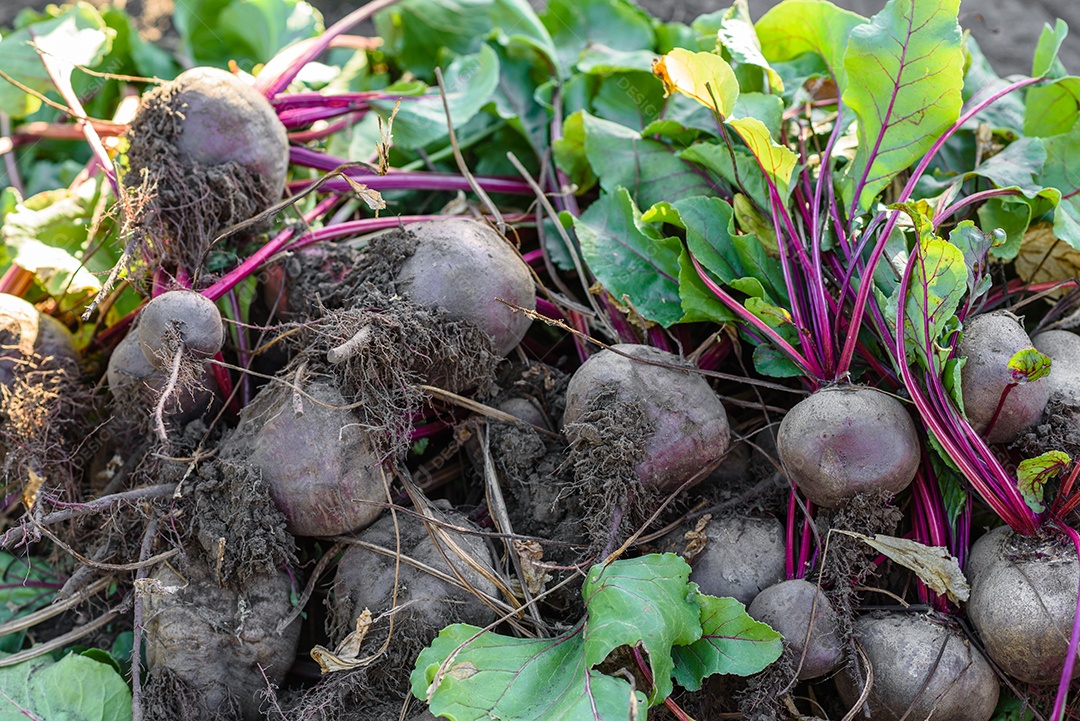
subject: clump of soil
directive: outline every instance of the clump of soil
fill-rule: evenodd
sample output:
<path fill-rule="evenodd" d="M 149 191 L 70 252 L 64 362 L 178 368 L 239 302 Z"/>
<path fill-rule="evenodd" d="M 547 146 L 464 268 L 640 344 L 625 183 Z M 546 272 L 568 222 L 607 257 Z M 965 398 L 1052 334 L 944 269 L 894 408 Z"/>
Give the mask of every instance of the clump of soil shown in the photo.
<path fill-rule="evenodd" d="M 1020 436 L 1010 447 L 1020 452 L 1024 458 L 1033 458 L 1051 450 L 1061 450 L 1075 458 L 1080 452 L 1080 404 L 1062 393 L 1056 391 L 1051 397 L 1044 410 L 1043 416 L 1039 423 Z"/>

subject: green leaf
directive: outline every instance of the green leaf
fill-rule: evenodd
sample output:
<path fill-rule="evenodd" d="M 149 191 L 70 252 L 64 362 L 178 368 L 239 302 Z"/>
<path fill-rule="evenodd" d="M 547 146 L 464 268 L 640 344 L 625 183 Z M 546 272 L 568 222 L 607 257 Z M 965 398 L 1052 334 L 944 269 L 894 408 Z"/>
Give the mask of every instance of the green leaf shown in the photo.
<path fill-rule="evenodd" d="M 118 258 L 118 250 L 103 242 L 110 239 L 114 230 L 112 222 L 108 217 L 95 225 L 95 213 L 107 185 L 100 181 L 81 185 L 76 191 L 64 189 L 44 192 L 27 199 L 6 216 L 0 232 L 6 258 L 1 264 L 5 269 L 12 261 L 34 274 L 43 291 L 58 301 L 65 310 L 73 309 L 101 289 L 101 275 L 109 271 Z M 90 228 L 96 228 L 97 232 L 93 239 L 89 235 Z M 96 251 L 88 256 L 88 251 L 96 246 Z"/>
<path fill-rule="evenodd" d="M 842 9 L 831 3 L 818 0 L 789 0 L 776 5 L 760 18 L 755 26 L 765 58 L 775 63 L 792 60 L 805 53 L 814 53 L 822 58 L 841 92 L 846 86 L 844 56 L 850 36 L 854 29 L 869 22 L 866 18 L 856 13 Z"/>
<path fill-rule="evenodd" d="M 786 355 L 768 343 L 762 343 L 754 348 L 752 359 L 756 370 L 761 374 L 776 378 L 795 378 L 804 376 L 804 372 Z"/>
<path fill-rule="evenodd" d="M 1026 95 L 1026 108 L 1023 131 L 1027 136 L 1048 137 L 1068 132 L 1075 126 L 1080 115 L 1080 77 L 1070 76 L 1049 83 L 1029 88 Z"/>
<path fill-rule="evenodd" d="M 976 301 L 988 291 L 991 284 L 991 279 L 987 272 L 988 255 L 996 240 L 978 228 L 970 221 L 962 221 L 950 232 L 949 241 L 961 250 L 967 271 L 967 291 L 970 302 Z"/>
<path fill-rule="evenodd" d="M 617 647 L 642 644 L 648 652 L 654 687 L 653 699 L 663 699 L 670 695 L 675 664 L 671 648 L 693 643 L 702 637 L 701 608 L 689 590 L 690 567 L 681 557 L 674 554 L 654 554 L 635 559 L 594 566 L 586 578 L 582 591 L 588 611 L 588 622 L 584 649 L 586 662 L 594 666 L 604 661 Z"/>
<path fill-rule="evenodd" d="M 766 178 L 757 159 L 748 148 L 740 146 L 734 148 L 735 167 L 732 166 L 732 152 L 723 144 L 712 142 L 700 142 L 678 153 L 679 157 L 699 165 L 726 182 L 736 191 L 743 192 L 750 197 L 759 208 L 770 208 L 770 203 Z"/>
<path fill-rule="evenodd" d="M 781 199 L 785 197 L 797 160 L 796 154 L 788 148 L 780 145 L 773 139 L 769 131 L 761 121 L 755 118 L 731 119 L 727 124 L 735 129 L 757 159 L 763 171 L 770 177 L 777 188 Z"/>
<path fill-rule="evenodd" d="M 607 676 L 595 670 L 616 648 L 642 645 L 647 650 L 654 677 L 655 703 L 670 695 L 675 664 L 671 648 L 696 642 L 702 635 L 701 614 L 696 587 L 688 582 L 690 567 L 676 554 L 651 555 L 592 567 L 582 588 L 587 618 L 556 638 L 530 639 L 506 637 L 461 624 L 445 629 L 430 647 L 421 652 L 411 678 L 413 695 L 429 701 L 430 712 L 463 721 L 500 718 L 521 721 L 548 719 L 609 719 L 623 721 L 635 713 L 644 718 L 644 699 L 623 680 Z M 437 679 L 439 667 L 454 654 L 444 675 Z"/>
<path fill-rule="evenodd" d="M 647 207 L 668 199 L 710 194 L 714 192 L 713 185 L 673 152 L 670 147 L 659 141 L 643 138 L 640 133 L 624 126 L 584 113 L 583 122 L 585 133 L 584 147 L 591 167 L 597 173 L 601 187 L 610 194 L 620 187 L 628 188 L 639 207 Z"/>
<path fill-rule="evenodd" d="M 434 80 L 433 67 L 445 65 L 447 52 L 452 56 L 476 53 L 490 29 L 489 15 L 493 0 L 400 0 L 375 16 L 376 31 L 383 39 L 386 52 L 401 66 L 429 82 Z"/>
<path fill-rule="evenodd" d="M 41 719 L 76 719 L 80 721 L 129 721 L 132 717 L 132 694 L 123 678 L 109 665 L 83 655 L 71 654 L 56 662 L 46 656 L 0 669 L 0 687 L 4 692 L 0 697 L 0 721 L 26 721 L 27 717 Z"/>
<path fill-rule="evenodd" d="M 10 33 L 0 39 L 0 68 L 10 77 L 35 92 L 45 94 L 54 88 L 53 83 L 32 43 L 67 64 L 89 67 L 96 65 L 109 50 L 114 32 L 108 28 L 97 10 L 85 2 L 79 2 L 53 16 L 49 16 Z M 41 108 L 41 99 L 0 78 L 0 112 L 5 112 L 17 119 L 26 117 Z"/>
<path fill-rule="evenodd" d="M 731 66 L 714 52 L 693 52 L 677 47 L 659 59 L 653 67 L 653 72 L 661 79 L 668 94 L 680 93 L 689 97 L 718 114 L 722 118 L 727 118 L 732 112 L 739 93 L 739 85 Z"/>
<path fill-rule="evenodd" d="M 951 348 L 941 346 L 943 332 L 954 315 L 966 290 L 967 270 L 963 254 L 959 248 L 944 240 L 929 234 L 920 239 L 909 262 L 914 264 L 905 305 L 904 333 L 907 352 L 921 361 L 923 367 L 937 374 L 941 372 Z M 919 216 L 910 206 L 904 206 L 904 211 Z"/>
<path fill-rule="evenodd" d="M 32 585 L 53 580 L 47 566 L 36 558 L 32 565 L 24 559 L 0 550 L 0 624 L 4 623 L 32 612 L 48 604 L 53 599 L 53 590 L 47 587 Z M 0 654 L 16 652 L 22 647 L 25 632 L 17 632 L 0 637 Z"/>
<path fill-rule="evenodd" d="M 1043 140 L 1047 157 L 1038 180 L 1045 188 L 1053 188 L 1061 192 L 1061 198 L 1054 213 L 1054 229 L 1056 237 L 1066 242 L 1075 249 L 1080 249 L 1080 197 L 1077 193 L 1080 189 L 1080 168 L 1075 159 L 1080 156 L 1080 123 L 1066 133 Z"/>
<path fill-rule="evenodd" d="M 893 177 L 923 156 L 938 137 L 958 119 L 962 101 L 964 59 L 961 42 L 962 36 L 957 20 L 959 0 L 930 0 L 914 3 L 909 0 L 890 0 L 883 10 L 874 16 L 869 23 L 852 28 L 844 61 L 849 82 L 843 90 L 842 101 L 855 112 L 858 119 L 858 148 L 848 173 L 858 197 L 851 201 L 861 209 L 866 209 Z"/>
<path fill-rule="evenodd" d="M 563 132 L 562 137 L 553 143 L 553 152 L 557 166 L 566 173 L 571 181 L 576 185 L 579 193 L 588 190 L 596 184 L 596 177 L 590 165 L 585 149 L 585 140 L 584 111 L 577 111 L 566 118 L 562 127 Z"/>
<path fill-rule="evenodd" d="M 659 117 L 665 106 L 662 86 L 650 72 L 619 72 L 600 79 L 599 88 L 592 101 L 593 110 L 604 119 L 634 130 L 642 129 Z"/>
<path fill-rule="evenodd" d="M 687 249 L 683 248 L 679 258 L 679 294 L 684 315 L 679 321 L 683 323 L 698 322 L 708 322 L 723 323 L 736 321 L 739 317 L 717 298 L 700 277 Z"/>
<path fill-rule="evenodd" d="M 1059 18 L 1053 28 L 1045 23 L 1042 30 L 1034 53 L 1031 73 L 1032 77 L 1046 76 L 1056 78 L 1064 76 L 1066 72 L 1058 56 L 1062 44 L 1068 33 L 1068 27 L 1065 21 Z"/>
<path fill-rule="evenodd" d="M 682 646 L 675 649 L 677 683 L 691 691 L 700 690 L 704 678 L 716 674 L 747 676 L 760 672 L 780 657 L 783 649 L 782 636 L 767 625 L 754 620 L 747 614 L 743 604 L 733 598 L 719 598 L 699 593 L 698 600 L 701 610 L 702 637 L 689 646 Z"/>
<path fill-rule="evenodd" d="M 625 295 L 645 317 L 666 327 L 678 322 L 683 314 L 678 288 L 680 244 L 677 238 L 665 237 L 657 230 L 641 220 L 641 214 L 627 190 L 619 187 L 614 193 L 605 195 L 591 205 L 573 224 L 580 243 L 583 257 L 599 281 L 619 300 Z"/>
<path fill-rule="evenodd" d="M 734 62 L 746 66 L 753 66 L 763 71 L 768 81 L 768 87 L 772 92 L 782 93 L 784 89 L 783 82 L 779 75 L 771 66 L 763 54 L 760 41 L 752 23 L 746 0 L 735 0 L 734 5 L 722 13 L 716 35 L 718 44 L 727 52 Z"/>
<path fill-rule="evenodd" d="M 656 41 L 651 18 L 637 6 L 625 0 L 551 0 L 540 18 L 554 42 L 562 74 L 564 78 L 578 62 L 584 50 L 591 45 L 600 45 L 614 50 L 633 51 L 652 50 Z"/>
<path fill-rule="evenodd" d="M 183 41 L 185 53 L 197 63 L 224 67 L 231 59 L 247 70 L 251 70 L 255 64 L 267 62 L 280 50 L 297 41 L 315 36 L 323 31 L 322 15 L 308 3 L 301 0 L 186 0 L 175 5 L 173 22 Z"/>
<path fill-rule="evenodd" d="M 496 53 L 489 45 L 482 45 L 478 54 L 458 57 L 444 70 L 444 81 L 451 122 L 456 130 L 473 118 L 491 99 L 499 83 L 499 61 Z M 422 98 L 402 103 L 393 122 L 394 145 L 400 148 L 411 149 L 424 146 L 448 135 L 446 115 L 437 87 L 429 90 Z M 393 110 L 395 101 L 379 100 L 372 103 L 386 122 Z"/>
<path fill-rule="evenodd" d="M 1045 484 L 1060 474 L 1071 462 L 1070 456 L 1062 451 L 1052 450 L 1033 458 L 1021 460 L 1017 469 L 1018 488 L 1029 508 L 1036 513 L 1044 512 L 1043 493 Z"/>
<path fill-rule="evenodd" d="M 1010 357 L 1007 365 L 1014 383 L 1021 385 L 1036 381 L 1049 375 L 1051 371 L 1051 358 L 1032 347 L 1018 351 Z"/>

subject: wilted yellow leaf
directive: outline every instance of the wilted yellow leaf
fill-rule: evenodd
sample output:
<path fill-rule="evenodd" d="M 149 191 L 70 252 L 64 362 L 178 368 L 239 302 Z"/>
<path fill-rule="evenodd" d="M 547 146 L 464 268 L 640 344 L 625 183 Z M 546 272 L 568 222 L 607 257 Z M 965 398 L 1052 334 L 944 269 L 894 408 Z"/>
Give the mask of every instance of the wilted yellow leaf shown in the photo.
<path fill-rule="evenodd" d="M 1052 223 L 1042 222 L 1031 226 L 1025 234 L 1018 254 L 1014 263 L 1018 276 L 1030 283 L 1039 283 L 1069 280 L 1080 277 L 1080 252 L 1055 236 Z M 1053 295 L 1057 297 L 1070 290 L 1071 286 L 1057 290 Z"/>
<path fill-rule="evenodd" d="M 731 114 L 739 94 L 738 81 L 730 65 L 716 54 L 708 52 L 693 52 L 680 48 L 676 48 L 654 62 L 653 71 L 663 82 L 666 95 L 679 92 L 696 100 L 725 118 Z"/>
<path fill-rule="evenodd" d="M 895 562 L 913 571 L 930 588 L 939 594 L 943 593 L 954 603 L 969 600 L 970 587 L 956 559 L 943 547 L 932 547 L 907 539 L 877 534 L 872 537 L 849 531 L 837 531 L 860 539 Z"/>

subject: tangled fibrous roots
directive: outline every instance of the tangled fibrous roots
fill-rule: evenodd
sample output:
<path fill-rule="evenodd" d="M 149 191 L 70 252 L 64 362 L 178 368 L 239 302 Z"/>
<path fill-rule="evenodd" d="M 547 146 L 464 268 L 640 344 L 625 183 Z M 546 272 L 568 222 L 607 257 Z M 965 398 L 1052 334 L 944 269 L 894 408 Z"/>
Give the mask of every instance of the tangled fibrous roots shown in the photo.
<path fill-rule="evenodd" d="M 217 709 L 210 710 L 204 702 L 204 694 L 194 688 L 170 669 L 162 668 L 151 675 L 143 690 L 142 701 L 145 719 L 167 719 L 171 721 L 237 721 L 243 717 L 239 704 L 233 697 Z"/>
<path fill-rule="evenodd" d="M 32 473 L 46 482 L 49 490 L 66 489 L 72 499 L 78 483 L 78 473 L 90 452 L 90 444 L 84 444 L 91 430 L 91 419 L 95 403 L 91 389 L 83 382 L 81 370 L 74 360 L 56 357 L 43 358 L 35 353 L 15 367 L 10 385 L 0 383 L 0 487 L 20 487 L 30 479 Z"/>
<path fill-rule="evenodd" d="M 212 240 L 224 229 L 251 218 L 272 204 L 274 188 L 264 177 L 234 161 L 212 166 L 185 162 L 176 144 L 183 128 L 185 104 L 181 99 L 182 89 L 174 84 L 166 84 L 144 94 L 139 112 L 130 127 L 129 171 L 124 180 L 127 207 L 140 209 L 140 217 L 129 219 L 128 223 L 138 242 L 138 253 L 152 266 L 200 268 Z"/>
<path fill-rule="evenodd" d="M 641 483 L 636 470 L 645 457 L 645 441 L 655 432 L 655 426 L 640 403 L 619 400 L 617 390 L 613 388 L 601 391 L 592 403 L 590 410 L 582 414 L 577 422 L 566 424 L 563 431 L 569 442 L 569 457 L 577 491 L 585 508 L 586 527 L 593 546 L 600 548 L 620 543 L 653 513 L 664 494 Z"/>
<path fill-rule="evenodd" d="M 402 298 L 373 292 L 367 294 L 365 305 L 327 313 L 309 326 L 315 336 L 314 343 L 296 360 L 314 366 L 330 362 L 343 394 L 356 402 L 356 411 L 365 427 L 387 437 L 390 451 L 400 451 L 406 447 L 415 416 L 428 396 L 419 385 L 430 385 L 454 392 L 473 390 L 483 395 L 490 386 L 499 360 L 486 333 L 468 323 L 451 319 L 444 310 L 419 307 Z"/>
<path fill-rule="evenodd" d="M 239 587 L 255 576 L 275 573 L 282 565 L 296 565 L 295 540 L 285 529 L 285 517 L 274 503 L 259 469 L 236 458 L 218 457 L 200 466 L 187 482 L 183 498 L 184 517 L 192 519 L 192 530 L 219 582 Z"/>

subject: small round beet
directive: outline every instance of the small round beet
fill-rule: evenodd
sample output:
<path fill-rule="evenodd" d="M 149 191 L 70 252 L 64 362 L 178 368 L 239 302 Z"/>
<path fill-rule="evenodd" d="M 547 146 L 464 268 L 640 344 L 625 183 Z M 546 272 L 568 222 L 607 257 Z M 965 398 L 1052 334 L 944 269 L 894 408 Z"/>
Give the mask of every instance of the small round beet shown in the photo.
<path fill-rule="evenodd" d="M 1030 338 L 1014 316 L 1003 311 L 968 318 L 964 322 L 963 335 L 957 350 L 958 356 L 967 357 L 961 372 L 964 411 L 972 427 L 978 432 L 985 435 L 988 443 L 1008 443 L 1039 421 L 1050 395 L 1049 379 L 1045 378 L 1013 387 L 1010 391 L 999 413 L 997 409 L 1007 387 L 1014 381 L 1007 363 L 1016 352 L 1032 347 Z M 988 434 L 987 429 L 996 412 L 998 416 Z"/>
<path fill-rule="evenodd" d="M 637 478 L 647 487 L 663 492 L 670 492 L 727 452 L 730 438 L 727 415 L 722 403 L 705 379 L 676 355 L 648 346 L 622 343 L 593 355 L 575 372 L 567 388 L 563 425 L 577 423 L 587 414 L 597 411 L 599 399 L 613 390 L 616 401 L 639 404 L 654 430 L 643 442 L 644 459 L 635 468 Z M 687 371 L 640 362 L 634 359 L 685 367 Z"/>
<path fill-rule="evenodd" d="M 147 416 L 153 404 L 167 385 L 168 379 L 165 372 L 157 368 L 146 359 L 136 333 L 128 333 L 115 348 L 109 358 L 106 376 L 110 392 L 124 407 L 116 410 L 118 414 L 133 414 L 143 417 Z M 217 385 L 212 373 L 207 368 L 198 383 L 179 388 L 172 399 L 166 402 L 165 414 L 169 419 L 182 423 L 186 423 L 202 415 L 212 402 Z"/>
<path fill-rule="evenodd" d="M 397 279 L 399 293 L 419 305 L 444 308 L 455 318 L 471 322 L 490 335 L 497 351 L 502 355 L 509 353 L 522 339 L 531 323 L 529 317 L 508 307 L 501 300 L 531 310 L 535 310 L 535 286 L 528 266 L 501 235 L 486 225 L 469 219 L 455 218 L 409 225 L 408 229 L 418 241 L 414 252 L 401 266 Z"/>
<path fill-rule="evenodd" d="M 936 721 L 990 721 L 997 703 L 1000 688 L 992 667 L 959 630 L 924 615 L 894 613 L 863 616 L 856 621 L 855 630 L 858 641 L 873 667 L 874 677 L 867 703 L 872 721 L 931 720 Z M 853 684 L 846 673 L 837 676 L 837 687 L 846 704 L 853 705 L 860 695 L 862 683 Z"/>
<path fill-rule="evenodd" d="M 920 459 L 920 447 L 914 423 L 901 403 L 893 397 L 869 387 L 855 386 L 834 386 L 817 391 L 794 406 L 780 424 L 776 444 L 780 458 L 787 473 L 808 499 L 822 507 L 834 507 L 858 494 L 875 491 L 887 491 L 895 494 L 907 487 L 914 478 Z"/>
<path fill-rule="evenodd" d="M 220 351 L 224 343 L 224 330 L 221 316 L 214 302 L 197 292 L 185 290 L 176 290 L 167 292 L 153 299 L 144 307 L 139 316 L 138 337 L 143 353 L 148 361 L 159 369 L 169 368 L 178 344 L 182 344 L 185 351 L 199 358 L 208 358 Z"/>
<path fill-rule="evenodd" d="M 1023 537 L 1004 527 L 1000 527 L 981 537 L 973 546 L 967 570 L 972 582 L 967 614 L 982 638 L 987 655 L 1009 675 L 1027 683 L 1038 684 L 1057 684 L 1067 657 L 1068 642 L 1076 609 L 1079 571 L 1075 550 L 1067 538 L 1056 536 Z M 1073 672 L 1073 678 L 1080 676 L 1080 663 Z"/>
<path fill-rule="evenodd" d="M 843 660 L 843 646 L 839 638 L 837 614 L 824 594 L 813 584 L 801 578 L 781 582 L 765 589 L 758 594 L 748 608 L 749 615 L 756 620 L 764 622 L 782 635 L 786 643 L 792 650 L 796 664 L 801 663 L 798 678 L 804 680 L 820 677 L 835 670 Z"/>
<path fill-rule="evenodd" d="M 727 517 L 712 520 L 706 528 L 706 546 L 691 562 L 693 569 L 689 580 L 698 584 L 703 593 L 720 597 L 732 597 L 748 606 L 760 592 L 784 579 L 786 554 L 784 530 L 780 522 L 773 517 Z"/>

